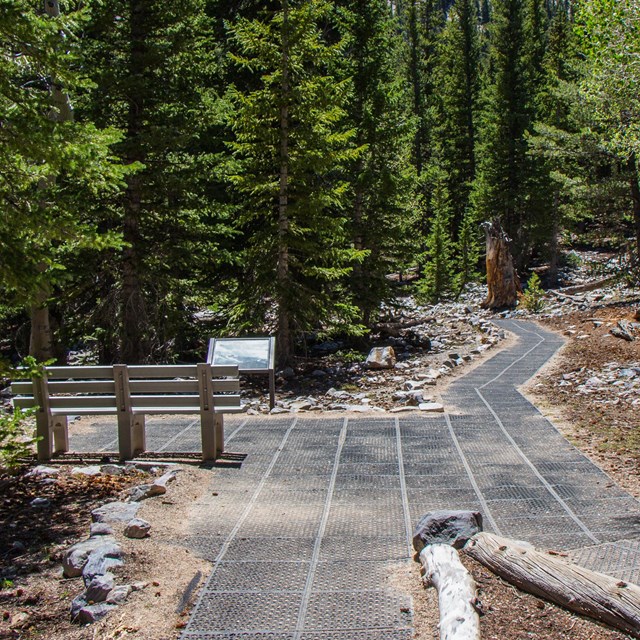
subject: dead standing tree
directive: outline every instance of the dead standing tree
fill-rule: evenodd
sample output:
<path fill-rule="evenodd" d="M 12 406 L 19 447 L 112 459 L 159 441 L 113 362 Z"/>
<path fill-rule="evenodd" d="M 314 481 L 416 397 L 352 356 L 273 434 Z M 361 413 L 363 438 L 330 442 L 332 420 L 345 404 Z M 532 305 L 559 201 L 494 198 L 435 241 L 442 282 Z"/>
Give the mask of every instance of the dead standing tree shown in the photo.
<path fill-rule="evenodd" d="M 483 302 L 482 307 L 490 309 L 496 309 L 508 307 L 515 307 L 517 303 L 517 296 L 521 289 L 520 282 L 514 267 L 509 245 L 510 240 L 496 219 L 492 222 L 484 222 L 482 226 L 486 235 L 486 265 L 488 292 L 487 299 Z"/>

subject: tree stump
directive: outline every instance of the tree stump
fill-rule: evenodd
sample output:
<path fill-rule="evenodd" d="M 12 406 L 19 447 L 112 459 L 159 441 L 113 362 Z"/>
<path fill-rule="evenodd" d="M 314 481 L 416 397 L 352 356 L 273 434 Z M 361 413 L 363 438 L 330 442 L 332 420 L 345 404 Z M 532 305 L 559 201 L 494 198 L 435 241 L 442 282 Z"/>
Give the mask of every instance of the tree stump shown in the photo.
<path fill-rule="evenodd" d="M 520 282 L 515 270 L 509 247 L 510 240 L 497 220 L 483 223 L 486 236 L 486 265 L 488 292 L 487 299 L 482 303 L 482 308 L 494 309 L 515 307 L 517 303 L 517 295 L 521 288 Z"/>

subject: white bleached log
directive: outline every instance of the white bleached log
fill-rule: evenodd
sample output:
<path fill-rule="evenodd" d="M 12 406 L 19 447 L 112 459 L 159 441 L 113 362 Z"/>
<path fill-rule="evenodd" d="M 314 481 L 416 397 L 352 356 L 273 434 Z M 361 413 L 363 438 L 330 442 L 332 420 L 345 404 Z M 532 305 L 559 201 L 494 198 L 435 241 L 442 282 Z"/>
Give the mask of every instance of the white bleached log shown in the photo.
<path fill-rule="evenodd" d="M 440 616 L 440 640 L 480 640 L 479 617 L 475 607 L 477 600 L 477 591 L 475 582 L 461 562 L 457 551 L 452 547 L 446 544 L 432 544 L 427 546 L 420 552 L 420 559 L 424 569 L 424 581 L 427 586 L 433 585 L 437 589 L 438 593 Z"/>
<path fill-rule="evenodd" d="M 473 536 L 464 548 L 464 552 L 516 587 L 586 616 L 608 624 L 640 639 L 640 587 L 584 568 L 558 557 L 547 554 L 508 539 L 483 532 Z"/>

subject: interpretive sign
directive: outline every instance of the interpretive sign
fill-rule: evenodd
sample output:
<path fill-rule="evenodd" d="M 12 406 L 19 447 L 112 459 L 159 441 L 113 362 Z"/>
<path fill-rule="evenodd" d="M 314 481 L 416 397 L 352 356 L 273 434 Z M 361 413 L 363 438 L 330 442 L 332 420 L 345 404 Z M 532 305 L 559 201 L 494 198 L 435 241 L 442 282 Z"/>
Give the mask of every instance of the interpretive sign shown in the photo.
<path fill-rule="evenodd" d="M 270 407 L 273 408 L 275 404 L 275 368 L 274 364 L 275 352 L 275 337 L 259 337 L 255 338 L 210 338 L 207 360 L 209 364 L 215 365 L 232 364 L 237 365 L 240 374 L 261 374 L 269 376 Z"/>

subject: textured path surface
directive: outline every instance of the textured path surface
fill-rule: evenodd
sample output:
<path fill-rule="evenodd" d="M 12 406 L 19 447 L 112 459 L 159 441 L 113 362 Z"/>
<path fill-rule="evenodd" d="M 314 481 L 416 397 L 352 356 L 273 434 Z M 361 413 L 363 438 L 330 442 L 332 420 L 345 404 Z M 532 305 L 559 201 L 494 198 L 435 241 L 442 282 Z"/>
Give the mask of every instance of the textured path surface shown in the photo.
<path fill-rule="evenodd" d="M 206 498 L 192 507 L 190 539 L 181 541 L 214 563 L 182 638 L 186 640 L 410 640 L 412 633 L 412 606 L 410 598 L 393 587 L 392 573 L 410 561 L 412 525 L 427 511 L 442 508 L 479 509 L 484 515 L 485 529 L 532 542 L 539 547 L 570 550 L 579 562 L 627 580 L 640 583 L 640 505 L 564 439 L 516 389 L 552 356 L 563 340 L 530 323 L 505 321 L 500 324 L 517 335 L 519 340 L 452 385 L 444 398 L 449 413 L 433 418 L 408 413 L 397 417 L 294 417 L 235 419 L 227 420 L 227 450 L 245 456 L 240 466 L 217 469 Z M 198 421 L 149 419 L 148 444 L 150 451 L 198 451 Z M 116 445 L 102 429 L 102 441 L 90 434 L 72 441 L 72 449 L 113 450 Z"/>

